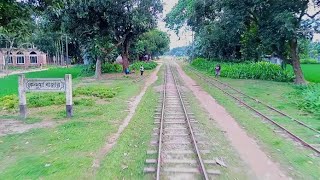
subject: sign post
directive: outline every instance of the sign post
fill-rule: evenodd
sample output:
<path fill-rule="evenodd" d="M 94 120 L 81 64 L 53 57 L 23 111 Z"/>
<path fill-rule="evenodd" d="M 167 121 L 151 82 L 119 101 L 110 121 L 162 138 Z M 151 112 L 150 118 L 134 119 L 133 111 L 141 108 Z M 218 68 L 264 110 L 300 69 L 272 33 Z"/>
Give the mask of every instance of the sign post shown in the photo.
<path fill-rule="evenodd" d="M 73 107 L 72 90 L 72 78 L 71 74 L 66 74 L 65 77 L 66 91 L 65 89 L 66 95 L 66 113 L 68 118 L 72 117 L 73 115 Z"/>
<path fill-rule="evenodd" d="M 27 109 L 26 92 L 65 92 L 66 96 L 66 114 L 69 119 L 73 116 L 73 111 L 72 90 L 72 78 L 71 74 L 66 74 L 64 79 L 62 78 L 38 78 L 26 79 L 24 75 L 24 74 L 20 75 L 19 76 L 19 98 L 20 116 L 25 119 L 27 116 Z"/>
<path fill-rule="evenodd" d="M 19 85 L 18 89 L 19 95 L 19 102 L 20 116 L 25 119 L 27 116 L 27 108 L 26 97 L 25 80 L 25 76 L 26 75 L 23 74 L 19 75 L 19 80 L 18 80 Z"/>

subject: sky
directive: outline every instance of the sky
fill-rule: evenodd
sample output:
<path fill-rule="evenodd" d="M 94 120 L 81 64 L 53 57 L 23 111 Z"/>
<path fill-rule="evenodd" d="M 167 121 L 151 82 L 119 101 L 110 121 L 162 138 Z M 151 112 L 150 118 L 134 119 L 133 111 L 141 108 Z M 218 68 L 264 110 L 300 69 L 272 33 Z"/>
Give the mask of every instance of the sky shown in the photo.
<path fill-rule="evenodd" d="M 158 27 L 159 29 L 168 33 L 170 37 L 171 42 L 170 47 L 171 49 L 177 47 L 190 45 L 192 41 L 192 32 L 188 30 L 184 29 L 182 29 L 180 34 L 177 37 L 176 33 L 170 30 L 165 27 L 165 23 L 163 20 L 159 20 Z M 178 0 L 163 0 L 164 6 L 163 18 L 169 13 L 176 3 L 178 3 Z"/>
<path fill-rule="evenodd" d="M 175 32 L 174 32 L 170 30 L 165 27 L 165 23 L 163 20 L 159 20 L 158 24 L 158 28 L 163 31 L 167 32 L 169 34 L 171 42 L 170 47 L 171 49 L 177 47 L 190 45 L 192 41 L 192 32 L 186 29 L 186 28 L 181 30 L 181 32 L 178 37 Z M 176 3 L 178 3 L 178 0 L 163 0 L 164 7 L 163 18 L 169 13 Z M 309 14 L 313 14 L 319 9 L 314 8 L 311 3 L 309 7 Z M 316 41 L 320 41 L 320 34 L 315 34 L 313 40 Z"/>

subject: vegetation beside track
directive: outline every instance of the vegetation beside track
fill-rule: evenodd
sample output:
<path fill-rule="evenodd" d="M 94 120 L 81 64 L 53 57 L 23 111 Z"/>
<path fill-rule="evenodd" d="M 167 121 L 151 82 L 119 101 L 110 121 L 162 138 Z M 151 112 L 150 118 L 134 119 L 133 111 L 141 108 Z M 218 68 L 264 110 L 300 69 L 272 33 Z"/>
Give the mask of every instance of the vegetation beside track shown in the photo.
<path fill-rule="evenodd" d="M 57 125 L 50 128 L 34 129 L 26 133 L 9 135 L 0 137 L 0 179 L 53 179 L 84 178 L 93 179 L 89 176 L 95 154 L 105 143 L 106 138 L 117 131 L 121 123 L 128 113 L 126 110 L 129 107 L 128 100 L 139 93 L 141 88 L 143 87 L 144 81 L 134 82 L 132 78 L 128 78 L 119 80 L 105 80 L 97 81 L 90 78 L 85 78 L 77 80 L 75 87 L 83 86 L 98 87 L 105 86 L 109 88 L 117 89 L 117 94 L 110 100 L 92 96 L 84 98 L 80 98 L 74 107 L 74 117 L 71 119 L 65 119 L 65 107 L 62 105 L 55 105 L 38 108 L 29 108 L 29 117 L 26 123 L 31 123 L 43 121 L 44 123 L 49 122 L 56 122 Z M 16 113 L 9 113 L 0 115 L 0 121 L 9 121 L 18 119 Z"/>
<path fill-rule="evenodd" d="M 320 175 L 320 162 L 319 158 L 312 155 L 313 152 L 302 147 L 298 147 L 291 139 L 276 132 L 278 130 L 272 125 L 259 118 L 250 111 L 236 104 L 235 101 L 207 83 L 200 79 L 187 68 L 184 68 L 185 72 L 194 79 L 210 94 L 222 105 L 226 108 L 237 121 L 253 136 L 257 139 L 259 144 L 266 150 L 270 156 L 281 163 L 281 164 L 293 178 L 302 179 L 317 179 Z M 291 115 L 300 112 L 299 116 L 304 116 L 304 118 L 309 118 L 318 124 L 316 119 L 308 113 L 304 113 L 298 110 L 297 111 L 297 106 L 285 101 L 286 95 L 295 90 L 291 85 L 284 83 L 262 81 L 250 80 L 244 80 L 222 79 L 226 82 L 234 82 L 233 86 L 252 96 L 259 95 L 259 100 L 264 100 L 272 104 L 276 103 L 275 107 L 280 109 Z M 278 91 L 273 91 L 276 87 Z"/>
<path fill-rule="evenodd" d="M 210 61 L 200 58 L 198 58 L 192 61 L 191 65 L 199 70 L 205 71 L 211 74 L 215 75 L 215 66 L 219 64 L 222 66 L 221 73 L 221 77 L 225 77 L 239 79 L 251 79 L 270 80 L 282 82 L 292 82 L 294 78 L 292 71 L 287 70 L 283 70 L 280 66 L 267 62 L 258 62 L 236 63 L 220 62 L 214 61 Z"/>
<path fill-rule="evenodd" d="M 160 92 L 156 92 L 156 86 L 158 90 L 163 90 L 159 86 L 161 87 L 163 80 L 163 71 L 161 70 L 158 75 L 159 78 L 155 84 L 149 87 L 145 95 L 142 99 L 140 104 L 133 118 L 128 126 L 118 140 L 117 144 L 114 147 L 108 154 L 105 158 L 98 173 L 98 178 L 102 180 L 105 176 L 111 179 L 144 179 L 145 175 L 143 171 L 144 167 L 146 167 L 145 162 L 147 155 L 146 153 L 148 149 L 152 135 L 153 130 L 154 126 L 154 115 L 155 111 L 160 96 Z"/>
<path fill-rule="evenodd" d="M 221 76 L 224 77 L 238 79 L 249 79 L 268 80 L 282 82 L 292 82 L 294 78 L 293 70 L 292 66 L 287 66 L 287 70 L 282 70 L 280 66 L 266 62 L 259 62 L 255 63 L 251 62 L 237 63 L 219 62 L 219 60 L 215 61 L 209 61 L 205 59 L 199 58 L 194 60 L 191 64 L 194 68 L 200 70 L 205 71 L 210 74 L 214 75 L 214 69 L 217 64 L 223 65 L 222 66 Z M 320 83 L 320 64 L 301 64 L 302 69 L 306 80 L 310 82 L 316 83 Z"/>

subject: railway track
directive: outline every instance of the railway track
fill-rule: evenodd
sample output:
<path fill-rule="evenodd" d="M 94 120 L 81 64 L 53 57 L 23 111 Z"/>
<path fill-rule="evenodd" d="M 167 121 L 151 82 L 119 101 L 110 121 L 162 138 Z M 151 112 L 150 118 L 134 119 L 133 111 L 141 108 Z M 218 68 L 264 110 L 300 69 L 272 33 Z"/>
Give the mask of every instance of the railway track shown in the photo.
<path fill-rule="evenodd" d="M 228 84 L 220 81 L 220 80 L 213 78 L 206 78 L 202 73 L 198 71 L 193 68 L 189 67 L 189 68 L 195 75 L 209 84 L 213 85 L 216 88 L 223 92 L 223 93 L 239 102 L 243 106 L 254 112 L 258 115 L 267 120 L 283 131 L 295 140 L 313 151 L 318 155 L 320 155 L 320 131 L 308 125 L 300 120 L 296 119 L 291 116 L 272 106 L 255 98 L 244 93 L 234 88 Z M 290 124 L 290 126 L 287 125 Z"/>
<path fill-rule="evenodd" d="M 161 100 L 161 105 L 156 113 L 155 122 L 157 126 L 154 130 L 154 139 L 151 143 L 154 149 L 147 152 L 148 156 L 154 157 L 146 160 L 147 167 L 143 170 L 148 173 L 154 173 L 156 179 L 209 179 L 210 176 L 218 176 L 221 172 L 216 168 L 210 168 L 218 166 L 217 160 L 204 160 L 203 158 L 206 153 L 209 153 L 208 146 L 205 146 L 206 142 L 202 141 L 199 136 L 203 136 L 199 129 L 195 128 L 195 124 L 198 123 L 194 118 L 193 114 L 188 111 L 188 107 L 189 105 L 178 84 L 178 80 L 173 71 L 173 67 L 166 65 L 163 92 Z"/>

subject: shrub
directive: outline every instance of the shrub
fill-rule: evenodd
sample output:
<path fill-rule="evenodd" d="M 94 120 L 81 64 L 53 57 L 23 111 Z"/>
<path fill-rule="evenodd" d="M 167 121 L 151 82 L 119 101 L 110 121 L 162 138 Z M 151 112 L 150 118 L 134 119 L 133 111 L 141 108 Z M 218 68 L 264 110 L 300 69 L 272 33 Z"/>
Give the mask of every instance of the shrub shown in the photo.
<path fill-rule="evenodd" d="M 116 96 L 118 90 L 120 89 L 116 88 L 114 89 L 110 89 L 103 87 L 88 86 L 86 86 L 88 87 L 81 87 L 76 89 L 74 93 L 74 96 L 83 95 L 88 96 L 92 96 L 102 98 L 112 98 Z"/>
<path fill-rule="evenodd" d="M 297 94 L 300 94 L 301 98 L 300 100 L 296 102 L 300 108 L 312 113 L 316 114 L 316 115 L 320 116 L 320 84 L 312 84 L 314 85 L 305 86 L 301 86 L 298 90 Z"/>
<path fill-rule="evenodd" d="M 27 97 L 28 107 L 42 107 L 54 105 L 60 105 L 65 104 L 65 95 L 62 93 L 44 93 L 38 94 L 40 93 L 33 93 L 35 94 L 31 94 Z"/>
<path fill-rule="evenodd" d="M 17 96 L 15 95 L 9 95 L 5 96 L 1 98 L 0 99 L 0 108 L 4 110 L 14 109 L 18 108 L 18 102 L 19 100 Z"/>
<path fill-rule="evenodd" d="M 140 62 L 136 62 L 130 65 L 130 69 L 131 71 L 134 70 L 138 71 L 139 70 L 141 65 L 143 66 L 145 70 L 151 70 L 157 67 L 157 63 L 153 61 L 148 62 L 138 61 Z"/>
<path fill-rule="evenodd" d="M 101 69 L 102 69 L 102 73 L 119 73 L 123 71 L 122 65 L 113 63 L 106 62 L 108 63 L 103 63 Z M 82 73 L 86 75 L 93 75 L 95 71 L 96 66 L 97 65 L 93 64 L 87 67 L 88 68 L 83 69 Z"/>
<path fill-rule="evenodd" d="M 122 65 L 118 64 L 116 64 L 104 63 L 102 66 L 102 73 L 120 73 L 124 70 L 123 69 Z"/>
<path fill-rule="evenodd" d="M 308 59 L 301 59 L 300 62 L 302 64 L 319 64 L 319 61 L 315 60 L 317 59 L 312 59 L 310 58 Z"/>
<path fill-rule="evenodd" d="M 280 66 L 267 62 L 260 62 L 230 63 L 221 63 L 214 61 L 209 61 L 203 58 L 199 58 L 192 61 L 191 65 L 196 68 L 207 72 L 214 75 L 215 67 L 218 64 L 222 65 L 221 76 L 224 77 L 239 79 L 252 79 L 269 80 L 283 82 L 291 82 L 294 78 L 294 74 L 289 70 L 283 70 Z"/>
<path fill-rule="evenodd" d="M 65 104 L 65 94 L 63 93 L 28 93 L 27 96 L 27 101 L 28 107 L 43 107 L 55 105 L 61 105 Z M 87 96 L 91 96 L 101 98 L 114 98 L 119 90 L 119 88 L 109 89 L 104 87 L 88 86 L 90 87 L 85 87 L 77 88 L 73 93 L 74 96 L 78 96 L 80 95 Z M 0 100 L 0 109 L 6 110 L 17 109 L 19 104 L 19 100 L 17 95 L 6 95 L 8 96 L 1 97 Z M 80 105 L 89 106 L 94 105 L 94 100 L 89 98 L 81 98 L 83 99 L 73 101 L 75 105 Z"/>

